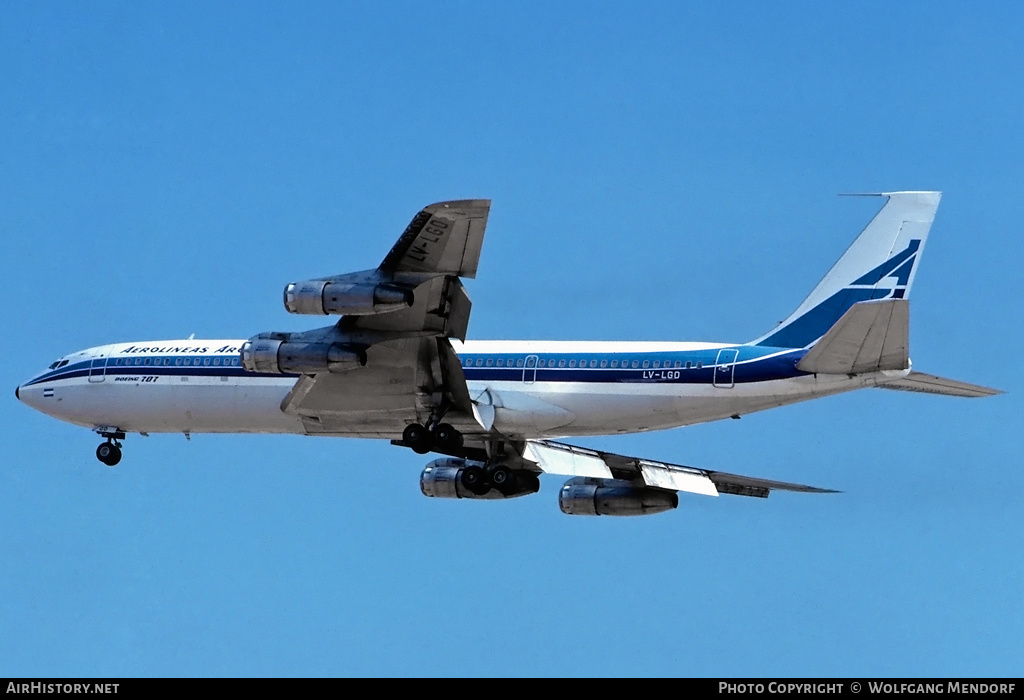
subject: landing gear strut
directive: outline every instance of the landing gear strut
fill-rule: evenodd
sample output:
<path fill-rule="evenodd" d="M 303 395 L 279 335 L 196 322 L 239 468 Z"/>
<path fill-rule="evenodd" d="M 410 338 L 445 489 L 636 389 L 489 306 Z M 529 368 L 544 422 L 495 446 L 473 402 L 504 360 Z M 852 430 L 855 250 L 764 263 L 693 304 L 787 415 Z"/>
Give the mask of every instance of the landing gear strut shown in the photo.
<path fill-rule="evenodd" d="M 101 436 L 106 438 L 106 442 L 100 444 L 96 450 L 96 455 L 98 459 L 106 465 L 112 467 L 119 463 L 122 456 L 120 440 L 125 438 L 124 432 L 119 431 L 109 432 L 105 431 L 101 432 L 98 431 Z"/>
<path fill-rule="evenodd" d="M 450 454 L 462 447 L 464 442 L 462 434 L 450 424 L 441 422 L 452 405 L 451 401 L 445 396 L 441 398 L 440 402 L 432 411 L 426 426 L 415 423 L 408 425 L 403 432 L 403 443 L 419 454 L 426 454 L 432 450 Z"/>

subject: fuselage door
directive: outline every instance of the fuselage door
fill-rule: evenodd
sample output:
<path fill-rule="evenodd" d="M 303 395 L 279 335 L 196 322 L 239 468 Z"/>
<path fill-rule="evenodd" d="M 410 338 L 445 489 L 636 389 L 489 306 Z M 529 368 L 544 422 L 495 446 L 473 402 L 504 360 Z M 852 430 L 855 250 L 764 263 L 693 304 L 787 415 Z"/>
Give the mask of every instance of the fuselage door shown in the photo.
<path fill-rule="evenodd" d="M 534 355 L 529 355 L 526 359 L 523 374 L 523 383 L 534 383 L 536 379 L 538 356 Z"/>
<path fill-rule="evenodd" d="M 104 358 L 95 358 L 91 361 L 89 374 L 88 378 L 89 382 L 96 383 L 105 381 L 105 374 L 107 358 L 103 357 Z"/>
<path fill-rule="evenodd" d="M 721 388 L 732 388 L 734 385 L 734 379 L 735 363 L 738 353 L 738 349 L 721 349 L 718 354 L 715 367 L 713 381 L 713 386 Z"/>

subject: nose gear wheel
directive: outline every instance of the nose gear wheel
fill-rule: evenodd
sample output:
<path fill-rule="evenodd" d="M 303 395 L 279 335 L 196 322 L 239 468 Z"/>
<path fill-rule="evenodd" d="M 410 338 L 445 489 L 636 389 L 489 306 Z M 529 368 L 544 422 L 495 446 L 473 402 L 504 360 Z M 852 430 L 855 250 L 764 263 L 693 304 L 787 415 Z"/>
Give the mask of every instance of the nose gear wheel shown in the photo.
<path fill-rule="evenodd" d="M 103 463 L 108 466 L 112 467 L 120 462 L 122 455 L 120 440 L 124 439 L 125 433 L 118 430 L 97 430 L 101 437 L 106 438 L 106 441 L 100 444 L 96 450 L 96 457 Z"/>

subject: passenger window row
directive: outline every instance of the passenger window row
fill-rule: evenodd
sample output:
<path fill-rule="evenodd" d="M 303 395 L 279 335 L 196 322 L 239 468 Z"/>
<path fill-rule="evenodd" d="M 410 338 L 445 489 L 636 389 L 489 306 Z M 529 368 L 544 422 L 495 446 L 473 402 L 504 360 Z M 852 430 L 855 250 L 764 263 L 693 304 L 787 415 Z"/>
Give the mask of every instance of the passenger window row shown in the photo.
<path fill-rule="evenodd" d="M 663 369 L 667 368 L 686 369 L 694 368 L 694 364 L 690 361 L 652 360 L 612 360 L 578 359 L 567 360 L 543 359 L 537 359 L 534 367 L 539 368 L 624 368 Z M 508 358 L 481 358 L 466 357 L 463 363 L 465 367 L 487 367 L 524 368 L 524 359 Z M 703 368 L 704 362 L 696 362 L 695 368 Z"/>
<path fill-rule="evenodd" d="M 167 357 L 125 357 L 113 358 L 107 362 L 108 366 L 215 366 L 237 366 L 241 363 L 237 356 L 222 357 L 218 356 L 193 357 L 171 356 Z"/>

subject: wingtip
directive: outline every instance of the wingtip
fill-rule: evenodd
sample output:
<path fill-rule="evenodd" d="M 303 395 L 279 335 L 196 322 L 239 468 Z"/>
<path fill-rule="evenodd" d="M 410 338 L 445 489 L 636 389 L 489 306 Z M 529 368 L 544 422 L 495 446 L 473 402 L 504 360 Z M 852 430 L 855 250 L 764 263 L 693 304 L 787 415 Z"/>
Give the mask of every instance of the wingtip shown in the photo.
<path fill-rule="evenodd" d="M 891 199 L 894 197 L 913 198 L 920 199 L 929 204 L 937 204 L 942 196 L 942 192 L 935 190 L 923 190 L 919 191 L 899 191 L 877 192 L 842 192 L 837 195 L 841 197 L 885 197 Z"/>
<path fill-rule="evenodd" d="M 446 209 L 470 209 L 489 208 L 491 204 L 491 199 L 465 199 L 463 200 L 454 200 L 438 202 L 425 206 L 423 210 L 433 213 Z"/>

